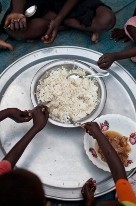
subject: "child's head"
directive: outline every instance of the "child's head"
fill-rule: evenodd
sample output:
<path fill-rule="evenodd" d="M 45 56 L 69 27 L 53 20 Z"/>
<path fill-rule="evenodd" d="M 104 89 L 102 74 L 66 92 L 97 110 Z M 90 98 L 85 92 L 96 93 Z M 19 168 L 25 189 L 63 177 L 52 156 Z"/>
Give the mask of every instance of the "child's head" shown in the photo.
<path fill-rule="evenodd" d="M 42 206 L 46 205 L 44 203 L 45 201 L 44 192 L 41 181 L 40 180 L 36 175 L 23 169 L 17 169 L 13 171 L 0 176 L 0 206 L 8 206 L 12 205 L 17 206 Z"/>

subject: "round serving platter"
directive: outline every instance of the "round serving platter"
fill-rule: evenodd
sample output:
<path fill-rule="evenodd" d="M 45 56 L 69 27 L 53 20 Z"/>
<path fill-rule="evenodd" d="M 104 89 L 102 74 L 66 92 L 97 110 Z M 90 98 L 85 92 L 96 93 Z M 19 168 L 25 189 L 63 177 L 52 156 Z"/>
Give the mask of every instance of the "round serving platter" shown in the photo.
<path fill-rule="evenodd" d="M 91 177 L 97 180 L 97 188 L 95 196 L 99 196 L 108 192 L 114 189 L 114 184 L 111 176 L 109 172 L 105 172 L 93 165 L 87 156 L 86 156 L 83 144 L 84 132 L 81 128 L 61 128 L 48 123 L 46 127 L 39 133 L 29 145 L 20 159 L 16 166 L 25 168 L 37 174 L 41 178 L 45 190 L 46 196 L 57 199 L 66 200 L 82 200 L 81 192 L 81 188 L 86 181 Z M 17 107 L 21 109 L 29 109 L 33 108 L 30 96 L 30 86 L 35 73 L 44 65 L 56 59 L 70 59 L 74 60 L 77 59 L 91 66 L 96 70 L 99 71 L 96 62 L 101 54 L 97 52 L 83 48 L 75 47 L 71 47 L 55 47 L 38 50 L 19 59 L 11 65 L 1 74 L 0 81 L 0 110 L 9 107 Z M 136 121 L 136 82 L 126 70 L 122 66 L 115 62 L 109 70 L 110 75 L 103 79 L 105 83 L 107 91 L 107 100 L 102 114 L 120 114 L 128 117 L 135 121 Z M 0 157 L 2 158 L 5 152 L 8 152 L 11 148 L 28 130 L 31 126 L 33 122 L 18 124 L 9 119 L 7 119 L 0 123 L 0 132 L 1 144 Z M 128 177 L 133 174 L 134 170 L 128 173 Z"/>

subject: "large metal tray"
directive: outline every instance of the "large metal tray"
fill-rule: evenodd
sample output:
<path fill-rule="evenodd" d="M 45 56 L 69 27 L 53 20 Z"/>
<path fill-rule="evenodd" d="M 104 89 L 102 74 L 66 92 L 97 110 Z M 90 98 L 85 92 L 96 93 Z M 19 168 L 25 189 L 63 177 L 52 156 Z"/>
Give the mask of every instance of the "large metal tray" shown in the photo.
<path fill-rule="evenodd" d="M 81 188 L 85 181 L 91 177 L 97 180 L 97 188 L 95 196 L 99 196 L 113 190 L 114 184 L 110 173 L 102 171 L 92 164 L 85 153 L 83 145 L 83 139 L 84 133 L 81 128 L 61 128 L 48 123 L 44 130 L 41 131 L 29 145 L 20 159 L 17 164 L 18 167 L 22 167 L 34 172 L 41 178 L 47 196 L 53 198 L 64 200 L 78 200 L 82 199 L 81 192 Z M 33 77 L 40 67 L 53 60 L 58 59 L 77 59 L 84 62 L 98 70 L 95 62 L 100 57 L 100 53 L 87 49 L 76 47 L 52 47 L 54 48 L 42 49 L 34 52 L 22 57 L 7 68 L 2 74 L 0 78 L 0 109 L 11 107 L 17 107 L 21 109 L 31 109 L 32 105 L 30 97 L 30 85 Z M 131 118 L 131 119 L 136 120 L 136 85 L 135 81 L 126 70 L 117 63 L 114 63 L 109 71 L 110 75 L 104 79 L 107 90 L 107 99 L 105 107 L 102 114 L 113 113 L 121 114 Z M 9 119 L 7 119 L 1 122 L 0 135 L 1 140 L 0 155 L 1 159 L 5 152 L 8 152 L 13 145 L 18 141 L 31 126 L 32 122 L 21 124 L 17 124 Z M 127 174 L 129 176 L 133 174 L 134 170 Z"/>

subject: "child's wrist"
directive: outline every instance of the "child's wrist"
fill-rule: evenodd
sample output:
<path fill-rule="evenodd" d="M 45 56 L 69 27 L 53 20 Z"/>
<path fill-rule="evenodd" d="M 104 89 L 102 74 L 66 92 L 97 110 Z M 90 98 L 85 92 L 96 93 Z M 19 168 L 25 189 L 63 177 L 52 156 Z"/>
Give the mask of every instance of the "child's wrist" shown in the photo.
<path fill-rule="evenodd" d="M 5 118 L 10 118 L 10 108 L 8 108 L 2 111 L 4 111 L 4 114 Z"/>
<path fill-rule="evenodd" d="M 116 51 L 114 54 L 114 61 L 117 61 L 119 57 L 118 53 Z"/>
<path fill-rule="evenodd" d="M 60 14 L 58 14 L 56 18 L 59 23 L 61 23 L 63 20 L 64 19 L 62 15 Z"/>

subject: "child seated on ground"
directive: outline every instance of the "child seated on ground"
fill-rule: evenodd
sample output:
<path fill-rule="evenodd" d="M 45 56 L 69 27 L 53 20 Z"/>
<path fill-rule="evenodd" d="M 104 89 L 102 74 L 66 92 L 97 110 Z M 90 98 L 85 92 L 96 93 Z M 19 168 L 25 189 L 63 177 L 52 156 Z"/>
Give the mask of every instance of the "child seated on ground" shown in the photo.
<path fill-rule="evenodd" d="M 101 149 L 109 167 L 111 171 L 115 185 L 118 198 L 118 201 L 108 201 L 99 205 L 104 206 L 136 206 L 136 195 L 135 195 L 129 182 L 128 182 L 124 166 L 119 157 L 117 154 L 117 153 L 108 140 L 103 133 L 102 133 L 98 124 L 94 122 L 93 122 L 85 124 L 85 126 L 86 132 L 90 134 L 92 137 L 89 138 L 93 138 L 97 140 L 98 144 Z M 96 187 L 96 183 L 91 178 L 84 186 L 82 190 L 82 193 L 85 200 L 85 205 L 88 206 L 94 206 L 95 204 L 94 194 Z"/>
<path fill-rule="evenodd" d="M 132 58 L 130 59 L 134 62 L 136 62 L 136 46 L 134 46 L 134 47 L 125 51 L 116 52 L 102 55 L 98 61 L 97 63 L 100 68 L 105 70 L 109 68 L 112 64 L 114 61 L 123 59 Z M 126 23 L 124 27 L 124 29 L 119 29 L 117 28 L 112 31 L 111 38 L 116 40 L 117 41 L 121 39 L 124 39 L 124 42 L 128 41 L 128 39 L 134 41 L 135 45 L 136 43 L 136 10 L 135 8 L 134 16 L 129 19 Z"/>
<path fill-rule="evenodd" d="M 34 110 L 30 111 L 22 111 L 18 109 L 14 108 L 7 109 L 0 111 L 0 121 L 4 120 L 6 118 L 10 118 L 19 123 L 31 121 L 29 120 L 33 119 L 33 125 L 30 129 L 16 144 L 6 155 L 4 158 L 0 163 L 0 206 L 10 206 L 8 205 L 15 206 L 45 206 L 46 204 L 43 187 L 41 182 L 39 178 L 34 174 L 26 170 L 21 169 L 17 169 L 13 170 L 14 167 L 16 163 L 19 159 L 27 146 L 38 132 L 40 132 L 45 126 L 48 120 L 49 113 L 48 112 L 46 107 L 42 106 L 37 106 Z"/>
<path fill-rule="evenodd" d="M 5 49 L 13 50 L 13 46 L 11 44 L 4 42 L 6 41 L 0 40 L 0 47 L 4 48 Z M 2 10 L 2 6 L 0 2 L 0 14 Z"/>
<path fill-rule="evenodd" d="M 3 20 L 3 26 L 6 30 L 9 35 L 16 39 L 29 39 L 42 38 L 43 42 L 50 43 L 54 41 L 61 26 L 65 26 L 81 30 L 86 32 L 92 35 L 92 41 L 96 42 L 98 39 L 98 33 L 102 31 L 111 29 L 114 25 L 116 20 L 113 12 L 110 7 L 106 6 L 105 4 L 98 0 L 92 0 L 94 1 L 88 0 L 24 0 L 20 1 L 16 0 L 12 0 L 10 8 L 7 12 Z M 35 14 L 30 18 L 26 19 L 25 14 L 25 10 L 33 5 L 37 5 L 37 10 Z"/>

